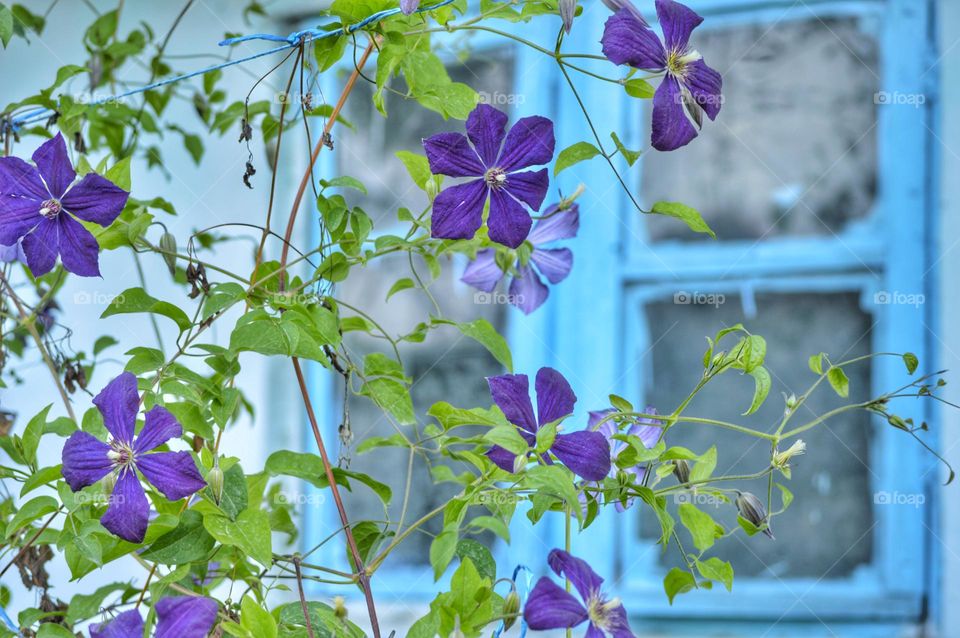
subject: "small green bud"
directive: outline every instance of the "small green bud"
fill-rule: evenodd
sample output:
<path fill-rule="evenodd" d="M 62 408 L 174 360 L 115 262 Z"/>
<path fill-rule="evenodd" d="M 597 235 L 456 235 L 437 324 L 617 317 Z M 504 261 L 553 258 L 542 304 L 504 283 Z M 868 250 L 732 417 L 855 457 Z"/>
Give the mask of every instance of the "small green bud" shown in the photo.
<path fill-rule="evenodd" d="M 503 615 L 504 631 L 510 630 L 519 615 L 521 603 L 520 597 L 515 590 L 511 590 L 505 599 L 503 609 Z"/>
<path fill-rule="evenodd" d="M 208 473 L 207 480 L 215 501 L 219 506 L 222 497 L 224 484 L 224 473 L 217 463 Z"/>
<path fill-rule="evenodd" d="M 117 480 L 117 476 L 116 472 L 111 472 L 102 480 L 102 484 L 103 490 L 105 495 L 109 497 L 112 493 Z"/>
<path fill-rule="evenodd" d="M 348 610 L 346 606 L 344 596 L 336 596 L 333 600 L 333 609 L 335 617 L 341 620 L 346 620 L 348 616 Z"/>
<path fill-rule="evenodd" d="M 159 247 L 162 252 L 163 258 L 170 272 L 171 276 L 175 275 L 176 271 L 176 264 L 177 242 L 175 236 L 169 232 L 164 232 L 159 241 Z"/>
<path fill-rule="evenodd" d="M 439 192 L 438 180 L 432 176 L 426 181 L 425 186 L 425 190 L 428 197 L 431 202 L 435 199 Z"/>
<path fill-rule="evenodd" d="M 765 507 L 758 497 L 748 492 L 738 492 L 736 503 L 740 516 L 758 528 L 762 528 L 763 533 L 773 540 L 774 536 L 770 527 L 767 513 Z"/>

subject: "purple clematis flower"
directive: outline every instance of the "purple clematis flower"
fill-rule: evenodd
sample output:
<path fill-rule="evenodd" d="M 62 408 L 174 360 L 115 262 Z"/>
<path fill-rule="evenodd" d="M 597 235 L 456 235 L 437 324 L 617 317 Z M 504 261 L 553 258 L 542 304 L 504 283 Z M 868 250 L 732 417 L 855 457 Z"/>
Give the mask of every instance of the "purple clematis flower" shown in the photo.
<path fill-rule="evenodd" d="M 400 7 L 403 14 L 409 15 L 416 11 L 419 7 L 420 3 L 420 0 L 400 0 Z"/>
<path fill-rule="evenodd" d="M 139 435 L 135 436 L 134 431 L 140 401 L 136 376 L 126 371 L 108 384 L 93 401 L 103 416 L 105 426 L 113 437 L 109 445 L 82 431 L 74 432 L 67 441 L 62 452 L 63 476 L 73 491 L 92 485 L 112 472 L 116 473 L 116 480 L 107 510 L 100 520 L 104 527 L 122 539 L 135 543 L 142 543 L 146 532 L 150 508 L 137 471 L 153 486 L 171 500 L 178 500 L 193 494 L 206 486 L 189 452 L 150 452 L 170 439 L 182 435 L 182 427 L 168 410 L 156 405 L 145 414 L 145 423 Z"/>
<path fill-rule="evenodd" d="M 531 591 L 524 609 L 524 618 L 531 629 L 537 630 L 560 629 L 576 627 L 586 621 L 590 624 L 585 635 L 588 638 L 599 638 L 607 634 L 619 638 L 632 638 L 634 635 L 629 625 L 627 614 L 619 598 L 606 599 L 601 589 L 603 581 L 586 562 L 562 550 L 553 549 L 548 556 L 548 564 L 558 576 L 568 578 L 578 592 L 580 600 L 548 577 L 541 578 Z"/>
<path fill-rule="evenodd" d="M 654 447 L 660 439 L 663 425 L 652 419 L 645 418 L 631 424 L 622 434 L 636 436 L 640 439 L 644 446 L 649 449 Z M 613 438 L 617 434 L 621 433 L 613 419 L 603 422 L 596 430 L 606 438 L 610 446 L 611 466 L 609 477 L 615 477 L 619 470 L 614 464 L 620 453 L 629 446 L 626 442 Z M 588 422 L 588 429 L 593 431 L 606 415 L 616 412 L 611 409 L 599 411 L 590 411 Z M 621 470 L 634 477 L 630 480 L 635 484 L 642 484 L 646 471 L 646 466 L 638 465 L 633 467 Z M 636 497 L 630 497 L 625 502 L 617 501 L 614 506 L 618 512 L 622 512 L 631 507 Z M 648 414 L 657 414 L 656 409 L 649 405 L 644 411 Z"/>
<path fill-rule="evenodd" d="M 502 410 L 507 419 L 517 427 L 521 435 L 531 446 L 535 444 L 537 430 L 542 426 L 572 414 L 577 399 L 566 379 L 555 369 L 544 367 L 539 370 L 536 378 L 537 414 L 535 418 L 529 394 L 529 384 L 527 375 L 520 374 L 495 376 L 487 379 L 494 403 Z M 569 433 L 558 433 L 549 451 L 579 477 L 592 481 L 602 480 L 610 470 L 609 444 L 601 433 L 588 431 L 578 431 Z M 488 458 L 499 467 L 509 472 L 514 472 L 515 454 L 499 446 L 493 446 L 487 453 Z"/>
<path fill-rule="evenodd" d="M 540 208 L 549 185 L 548 170 L 520 171 L 529 167 L 546 164 L 552 160 L 555 146 L 553 123 L 547 118 L 536 116 L 522 118 L 505 134 L 508 115 L 487 104 L 478 104 L 468 117 L 466 124 L 467 136 L 454 132 L 440 133 L 424 140 L 423 144 L 433 173 L 454 177 L 475 178 L 445 189 L 433 200 L 432 237 L 448 239 L 471 239 L 482 224 L 484 206 L 490 198 L 488 224 L 490 240 L 515 249 L 527 238 L 532 222 L 525 205 L 536 211 Z"/>
<path fill-rule="evenodd" d="M 663 44 L 650 27 L 628 8 L 621 9 L 606 22 L 602 39 L 604 55 L 617 65 L 625 64 L 648 71 L 665 72 L 665 77 L 654 94 L 652 121 L 652 146 L 658 150 L 669 151 L 682 147 L 696 137 L 704 112 L 713 121 L 718 114 L 722 103 L 722 79 L 719 73 L 704 63 L 700 54 L 689 46 L 689 39 L 692 32 L 704 19 L 687 7 L 672 0 L 656 0 L 656 8 L 664 36 Z"/>
<path fill-rule="evenodd" d="M 154 605 L 158 620 L 154 638 L 206 638 L 216 622 L 218 607 L 217 602 L 209 598 L 194 596 L 165 597 Z M 144 631 L 144 622 L 139 612 L 135 609 L 121 613 L 109 622 L 91 626 L 90 630 L 91 638 L 141 638 Z"/>
<path fill-rule="evenodd" d="M 573 252 L 567 248 L 541 248 L 546 244 L 563 239 L 575 237 L 579 227 L 579 207 L 575 203 L 561 211 L 557 205 L 552 205 L 534 227 L 527 240 L 532 246 L 528 261 L 518 260 L 514 277 L 509 287 L 509 301 L 528 315 L 542 305 L 549 295 L 549 290 L 537 273 L 543 274 L 552 285 L 561 282 L 569 275 L 573 264 Z M 485 249 L 478 252 L 476 257 L 468 266 L 460 280 L 488 294 L 493 291 L 504 275 L 495 259 L 496 253 L 495 249 Z"/>
<path fill-rule="evenodd" d="M 10 156 L 0 158 L 0 246 L 10 246 L 21 240 L 27 263 L 34 276 L 40 276 L 52 270 L 59 255 L 66 270 L 82 276 L 100 276 L 98 261 L 99 246 L 94 236 L 79 223 L 77 219 L 107 227 L 118 217 L 130 194 L 100 175 L 89 173 L 76 183 L 77 174 L 70 163 L 63 137 L 59 134 L 40 146 L 32 155 L 36 167 L 18 158 Z"/>

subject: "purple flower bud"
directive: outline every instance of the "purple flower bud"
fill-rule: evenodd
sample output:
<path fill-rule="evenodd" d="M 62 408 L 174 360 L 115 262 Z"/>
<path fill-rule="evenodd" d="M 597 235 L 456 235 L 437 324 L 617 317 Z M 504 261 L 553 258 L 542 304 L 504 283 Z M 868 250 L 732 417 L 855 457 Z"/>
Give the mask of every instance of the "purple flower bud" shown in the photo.
<path fill-rule="evenodd" d="M 740 516 L 758 528 L 762 529 L 763 533 L 773 540 L 774 536 L 770 528 L 768 517 L 765 507 L 758 497 L 748 492 L 738 492 L 736 503 Z"/>
<path fill-rule="evenodd" d="M 577 5 L 577 0 L 560 0 L 559 5 L 559 10 L 566 33 L 570 33 L 576 13 Z"/>
<path fill-rule="evenodd" d="M 674 467 L 673 474 L 681 485 L 688 483 L 690 479 L 690 465 L 685 459 L 678 459 L 674 461 Z"/>
<path fill-rule="evenodd" d="M 639 20 L 645 25 L 647 24 L 640 11 L 633 4 L 630 0 L 602 0 L 603 4 L 608 7 L 611 11 L 615 13 L 623 9 L 628 9 Z"/>

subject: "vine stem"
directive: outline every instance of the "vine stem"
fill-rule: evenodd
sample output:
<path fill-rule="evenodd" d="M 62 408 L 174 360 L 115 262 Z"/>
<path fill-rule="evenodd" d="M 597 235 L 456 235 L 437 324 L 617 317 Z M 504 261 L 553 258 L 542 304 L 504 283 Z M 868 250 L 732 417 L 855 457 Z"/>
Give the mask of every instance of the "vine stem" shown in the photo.
<path fill-rule="evenodd" d="M 298 357 L 293 357 L 292 362 L 297 378 L 303 401 L 318 449 L 331 492 L 341 521 L 349 550 L 355 564 L 359 584 L 365 596 L 369 619 L 374 638 L 380 638 L 380 631 L 376 608 L 370 585 L 370 575 L 367 571 L 355 540 L 319 427 L 303 372 Z M 293 203 L 285 234 L 280 263 L 280 272 L 284 274 L 287 267 L 290 241 L 305 191 L 313 176 L 313 168 L 346 101 L 353 89 L 359 76 L 375 47 L 376 41 L 372 38 L 357 63 L 329 117 L 328 121 L 312 152 L 309 164 L 305 170 Z M 283 289 L 283 275 L 278 281 Z"/>
<path fill-rule="evenodd" d="M 314 633 L 311 619 L 307 603 L 303 586 L 303 579 L 301 569 L 301 560 L 298 554 L 293 560 L 296 573 L 296 577 L 301 607 L 305 620 L 307 633 L 310 638 L 314 638 Z"/>
<path fill-rule="evenodd" d="M 49 517 L 37 531 L 20 549 L 14 557 L 0 572 L 0 577 L 2 577 L 20 558 L 27 550 L 40 536 L 49 526 L 60 512 L 59 508 Z"/>
<path fill-rule="evenodd" d="M 31 316 L 26 310 L 16 293 L 4 274 L 0 271 L 0 284 L 7 290 L 10 297 L 16 307 L 22 323 L 29 332 L 54 380 L 65 409 L 71 420 L 78 422 L 68 395 L 61 381 L 59 373 L 55 364 L 46 348 Z"/>

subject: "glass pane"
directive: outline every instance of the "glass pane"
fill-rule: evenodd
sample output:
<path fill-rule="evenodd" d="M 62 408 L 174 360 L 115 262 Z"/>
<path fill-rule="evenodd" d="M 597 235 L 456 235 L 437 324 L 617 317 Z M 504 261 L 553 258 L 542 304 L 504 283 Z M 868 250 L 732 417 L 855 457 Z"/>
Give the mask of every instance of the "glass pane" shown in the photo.
<path fill-rule="evenodd" d="M 417 214 L 428 204 L 425 195 L 413 185 L 405 169 L 393 155 L 398 149 L 422 153 L 421 139 L 438 131 L 462 128 L 462 123 L 450 121 L 394 93 L 385 100 L 394 124 L 389 127 L 371 103 L 372 87 L 363 83 L 345 116 L 355 127 L 351 130 L 342 129 L 336 147 L 341 174 L 367 176 L 368 196 L 349 192 L 348 203 L 361 206 L 375 219 L 375 231 L 387 232 L 399 206 L 408 207 Z M 503 372 L 499 365 L 484 348 L 450 327 L 432 331 L 424 343 L 400 347 L 406 374 L 414 379 L 412 390 L 415 410 L 423 422 L 433 421 L 423 416 L 432 403 L 441 399 L 457 406 L 472 407 L 491 403 L 485 377 Z M 391 285 L 399 278 L 412 276 L 407 258 L 389 256 L 352 272 L 347 286 L 341 287 L 344 302 L 369 312 L 390 335 L 405 334 L 436 311 L 426 295 L 416 290 L 404 290 L 384 302 Z M 505 329 L 506 307 L 492 304 L 476 305 L 474 291 L 458 281 L 462 267 L 444 268 L 440 279 L 430 284 L 430 292 L 440 304 L 444 317 L 464 321 L 484 317 L 502 333 Z M 341 446 L 341 463 L 356 471 L 373 474 L 390 485 L 394 495 L 390 516 L 396 522 L 402 507 L 409 451 L 384 447 L 360 456 Z M 512 89 L 512 62 L 507 51 L 476 52 L 470 59 L 449 69 L 452 80 L 469 82 L 474 88 L 494 96 L 508 95 Z M 459 486 L 447 483 L 434 486 L 422 458 L 415 458 L 409 501 L 404 520 L 409 524 L 459 492 Z M 393 435 L 397 430 L 367 398 L 351 398 L 349 405 L 354 439 L 352 449 L 368 437 Z M 422 528 L 425 533 L 411 536 L 392 553 L 391 564 L 427 565 L 431 538 L 441 531 L 442 520 L 436 519 Z M 384 513 L 379 501 L 364 488 L 357 488 L 347 500 L 350 520 L 383 520 Z M 390 352 L 386 341 L 348 332 L 344 341 L 356 363 L 371 351 Z M 427 281 L 429 272 L 423 263 L 415 263 L 418 273 Z M 401 426 L 408 436 L 416 436 L 411 426 Z M 466 469 L 451 463 L 455 474 Z M 384 476 L 383 467 L 396 469 Z M 394 86 L 402 94 L 403 86 Z"/>
<path fill-rule="evenodd" d="M 661 302 L 648 305 L 645 311 L 651 335 L 653 372 L 644 395 L 648 403 L 669 411 L 679 404 L 700 377 L 705 336 L 739 322 L 768 340 L 767 364 L 774 381 L 766 404 L 754 415 L 742 417 L 752 398 L 753 381 L 733 371 L 711 382 L 694 400 L 685 414 L 735 422 L 767 431 L 775 427 L 783 413 L 782 393 L 804 393 L 815 378 L 806 361 L 809 355 L 824 350 L 836 361 L 869 353 L 871 318 L 859 308 L 857 293 L 836 294 L 763 294 L 756 297 L 757 316 L 745 318 L 738 296 L 728 295 L 720 305 Z M 792 481 L 783 483 L 798 497 L 787 511 L 773 522 L 774 542 L 761 534 L 750 538 L 741 533 L 718 542 L 717 555 L 731 559 L 737 576 L 839 578 L 871 560 L 873 526 L 870 459 L 870 419 L 862 412 L 849 412 L 801 435 L 808 446 L 807 456 L 794 457 Z M 752 474 L 763 470 L 769 462 L 769 447 L 763 442 L 752 443 L 748 437 L 715 427 L 680 423 L 669 434 L 667 444 L 685 446 L 700 454 L 715 444 L 720 452 L 716 475 Z M 798 426 L 845 402 L 824 384 L 793 417 L 791 424 Z M 846 370 L 850 380 L 850 402 L 867 400 L 870 390 L 870 366 L 861 364 Z M 700 504 L 725 527 L 736 526 L 736 511 L 731 505 Z M 643 513 L 640 532 L 646 539 L 659 534 L 657 523 Z M 765 479 L 736 485 L 765 499 L 767 488 Z M 673 547 L 661 558 L 672 566 L 679 558 Z M 829 530 L 829 543 L 818 530 Z M 663 485 L 676 482 L 670 476 Z"/>
<path fill-rule="evenodd" d="M 879 89 L 878 48 L 873 34 L 865 32 L 860 20 L 843 18 L 754 25 L 695 33 L 694 42 L 709 64 L 723 74 L 725 103 L 716 122 L 704 121 L 704 133 L 684 148 L 668 153 L 649 152 L 643 163 L 642 194 L 646 202 L 679 201 L 698 208 L 722 240 L 827 235 L 840 232 L 849 221 L 867 216 L 876 191 L 876 109 L 875 98 Z M 652 240 L 701 240 L 674 220 L 652 215 L 645 219 Z"/>

